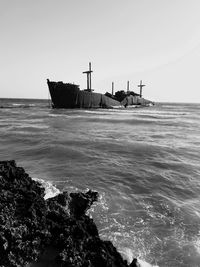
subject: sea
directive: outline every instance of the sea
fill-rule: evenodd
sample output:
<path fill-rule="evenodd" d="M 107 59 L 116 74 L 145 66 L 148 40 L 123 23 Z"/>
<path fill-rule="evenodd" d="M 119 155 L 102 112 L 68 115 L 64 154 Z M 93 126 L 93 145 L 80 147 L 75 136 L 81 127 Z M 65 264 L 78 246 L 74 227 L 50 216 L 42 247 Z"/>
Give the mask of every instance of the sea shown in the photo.
<path fill-rule="evenodd" d="M 46 197 L 50 197 L 65 190 L 69 192 L 92 190 L 99 191 L 99 200 L 91 208 L 88 213 L 95 221 L 102 239 L 112 241 L 122 256 L 130 262 L 134 257 L 138 258 L 142 266 L 177 267 L 200 267 L 200 104 L 184 103 L 158 103 L 154 106 L 142 108 L 106 109 L 76 109 L 72 110 L 58 109 L 52 109 L 48 100 L 20 99 L 0 99 L 0 160 L 16 160 L 17 165 L 24 167 L 27 173 L 33 178 L 40 181 L 46 187 Z"/>

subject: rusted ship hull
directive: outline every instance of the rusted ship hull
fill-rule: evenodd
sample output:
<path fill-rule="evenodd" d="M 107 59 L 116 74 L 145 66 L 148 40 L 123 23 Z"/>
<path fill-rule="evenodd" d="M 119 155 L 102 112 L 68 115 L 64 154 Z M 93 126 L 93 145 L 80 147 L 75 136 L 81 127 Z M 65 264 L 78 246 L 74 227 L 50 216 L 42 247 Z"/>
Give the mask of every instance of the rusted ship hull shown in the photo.
<path fill-rule="evenodd" d="M 137 106 L 146 107 L 154 105 L 154 102 L 151 101 L 139 96 L 135 95 L 136 96 L 130 95 L 128 96 L 127 96 L 120 102 L 121 104 L 122 105 L 126 107 L 130 107 Z"/>
<path fill-rule="evenodd" d="M 121 103 L 111 98 L 99 93 L 95 93 L 91 91 L 84 90 L 80 90 L 78 85 L 65 83 L 61 82 L 55 82 L 47 80 L 47 82 L 52 102 L 52 107 L 55 108 L 67 108 L 71 109 L 76 108 L 110 108 L 114 107 L 121 106 Z"/>

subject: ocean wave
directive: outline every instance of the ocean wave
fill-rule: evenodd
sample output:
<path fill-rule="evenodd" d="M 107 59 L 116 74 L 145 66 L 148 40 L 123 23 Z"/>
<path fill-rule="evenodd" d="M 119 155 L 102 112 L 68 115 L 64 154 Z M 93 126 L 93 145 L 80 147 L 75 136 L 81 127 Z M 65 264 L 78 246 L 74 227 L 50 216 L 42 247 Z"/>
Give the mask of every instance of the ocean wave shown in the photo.
<path fill-rule="evenodd" d="M 84 115 L 72 114 L 68 114 L 62 113 L 64 114 L 50 114 L 47 116 L 55 118 L 61 118 L 66 119 L 64 118 L 70 119 L 74 119 L 85 118 L 85 116 Z"/>
<path fill-rule="evenodd" d="M 129 265 L 133 260 L 135 257 L 133 252 L 130 248 L 125 247 L 121 248 L 120 250 L 118 250 L 120 254 L 121 254 L 125 261 L 126 259 Z M 140 267 L 160 267 L 157 265 L 152 265 L 149 263 L 139 258 L 137 258 L 137 260 L 140 265 Z"/>
<path fill-rule="evenodd" d="M 12 103 L 12 106 L 15 107 L 23 107 L 21 108 L 26 107 L 34 107 L 37 105 L 35 104 L 24 104 L 16 103 Z"/>
<path fill-rule="evenodd" d="M 140 259 L 138 259 L 138 261 L 141 267 L 160 267 L 157 265 L 152 265 Z"/>
<path fill-rule="evenodd" d="M 24 124 L 26 123 L 14 126 L 11 126 L 10 129 L 13 130 L 24 129 L 22 130 L 26 131 L 34 129 L 46 129 L 50 128 L 46 125 L 38 124 L 33 124 L 29 123 L 31 124 Z"/>
<path fill-rule="evenodd" d="M 0 108 L 5 109 L 12 109 L 12 108 L 14 109 L 17 108 L 15 109 L 20 108 L 32 108 L 37 106 L 33 104 L 20 104 L 14 103 L 10 105 L 1 105 Z"/>
<path fill-rule="evenodd" d="M 48 199 L 53 197 L 59 194 L 60 193 L 61 193 L 59 189 L 54 185 L 51 182 L 43 180 L 44 179 L 37 178 L 35 177 L 32 179 L 40 183 L 43 188 L 45 189 L 45 194 L 44 199 Z"/>
<path fill-rule="evenodd" d="M 109 209 L 106 199 L 105 192 L 100 192 L 99 195 L 98 201 L 94 203 L 88 211 L 88 216 L 89 214 L 92 218 L 93 213 L 95 212 L 99 214 L 103 211 L 105 212 L 106 211 Z"/>

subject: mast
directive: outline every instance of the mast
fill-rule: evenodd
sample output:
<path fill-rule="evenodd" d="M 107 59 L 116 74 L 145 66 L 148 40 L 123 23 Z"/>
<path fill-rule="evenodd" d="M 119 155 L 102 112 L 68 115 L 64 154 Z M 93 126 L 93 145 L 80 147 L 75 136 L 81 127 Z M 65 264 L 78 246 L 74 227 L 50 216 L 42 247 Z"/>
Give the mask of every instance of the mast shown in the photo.
<path fill-rule="evenodd" d="M 142 80 L 140 80 L 140 84 L 137 86 L 140 87 L 140 97 L 142 97 L 142 89 L 145 85 L 142 84 Z"/>
<path fill-rule="evenodd" d="M 87 91 L 91 91 L 90 92 L 92 91 L 91 86 L 91 74 L 93 71 L 91 69 L 91 62 L 89 62 L 89 70 L 88 71 L 84 71 L 83 74 L 87 74 Z"/>
<path fill-rule="evenodd" d="M 129 81 L 127 81 L 127 95 L 130 91 L 129 90 Z"/>
<path fill-rule="evenodd" d="M 112 97 L 114 94 L 114 82 L 112 82 Z"/>

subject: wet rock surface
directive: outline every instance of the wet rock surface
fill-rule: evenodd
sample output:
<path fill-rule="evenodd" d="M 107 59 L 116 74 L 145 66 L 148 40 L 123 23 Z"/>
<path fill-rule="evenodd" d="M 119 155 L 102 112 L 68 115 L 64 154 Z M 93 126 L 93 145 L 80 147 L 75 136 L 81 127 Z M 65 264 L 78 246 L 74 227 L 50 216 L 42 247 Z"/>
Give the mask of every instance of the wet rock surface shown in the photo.
<path fill-rule="evenodd" d="M 92 219 L 88 217 L 85 213 L 98 198 L 98 192 L 89 191 L 85 193 L 70 193 L 64 192 L 50 199 L 44 200 L 44 190 L 39 183 L 31 179 L 22 167 L 17 167 L 15 161 L 0 161 L 0 267 L 37 266 L 33 264 L 37 261 L 40 266 L 45 266 L 45 253 L 50 253 L 47 257 L 48 263 L 50 256 L 51 263 L 47 266 L 86 267 L 124 267 L 128 266 L 127 262 L 123 260 L 121 256 L 117 251 L 110 241 L 102 241 L 99 236 L 97 228 Z M 49 252 L 53 249 L 54 253 Z M 130 266 L 138 266 L 133 264 Z M 44 263 L 41 265 L 40 261 Z"/>

